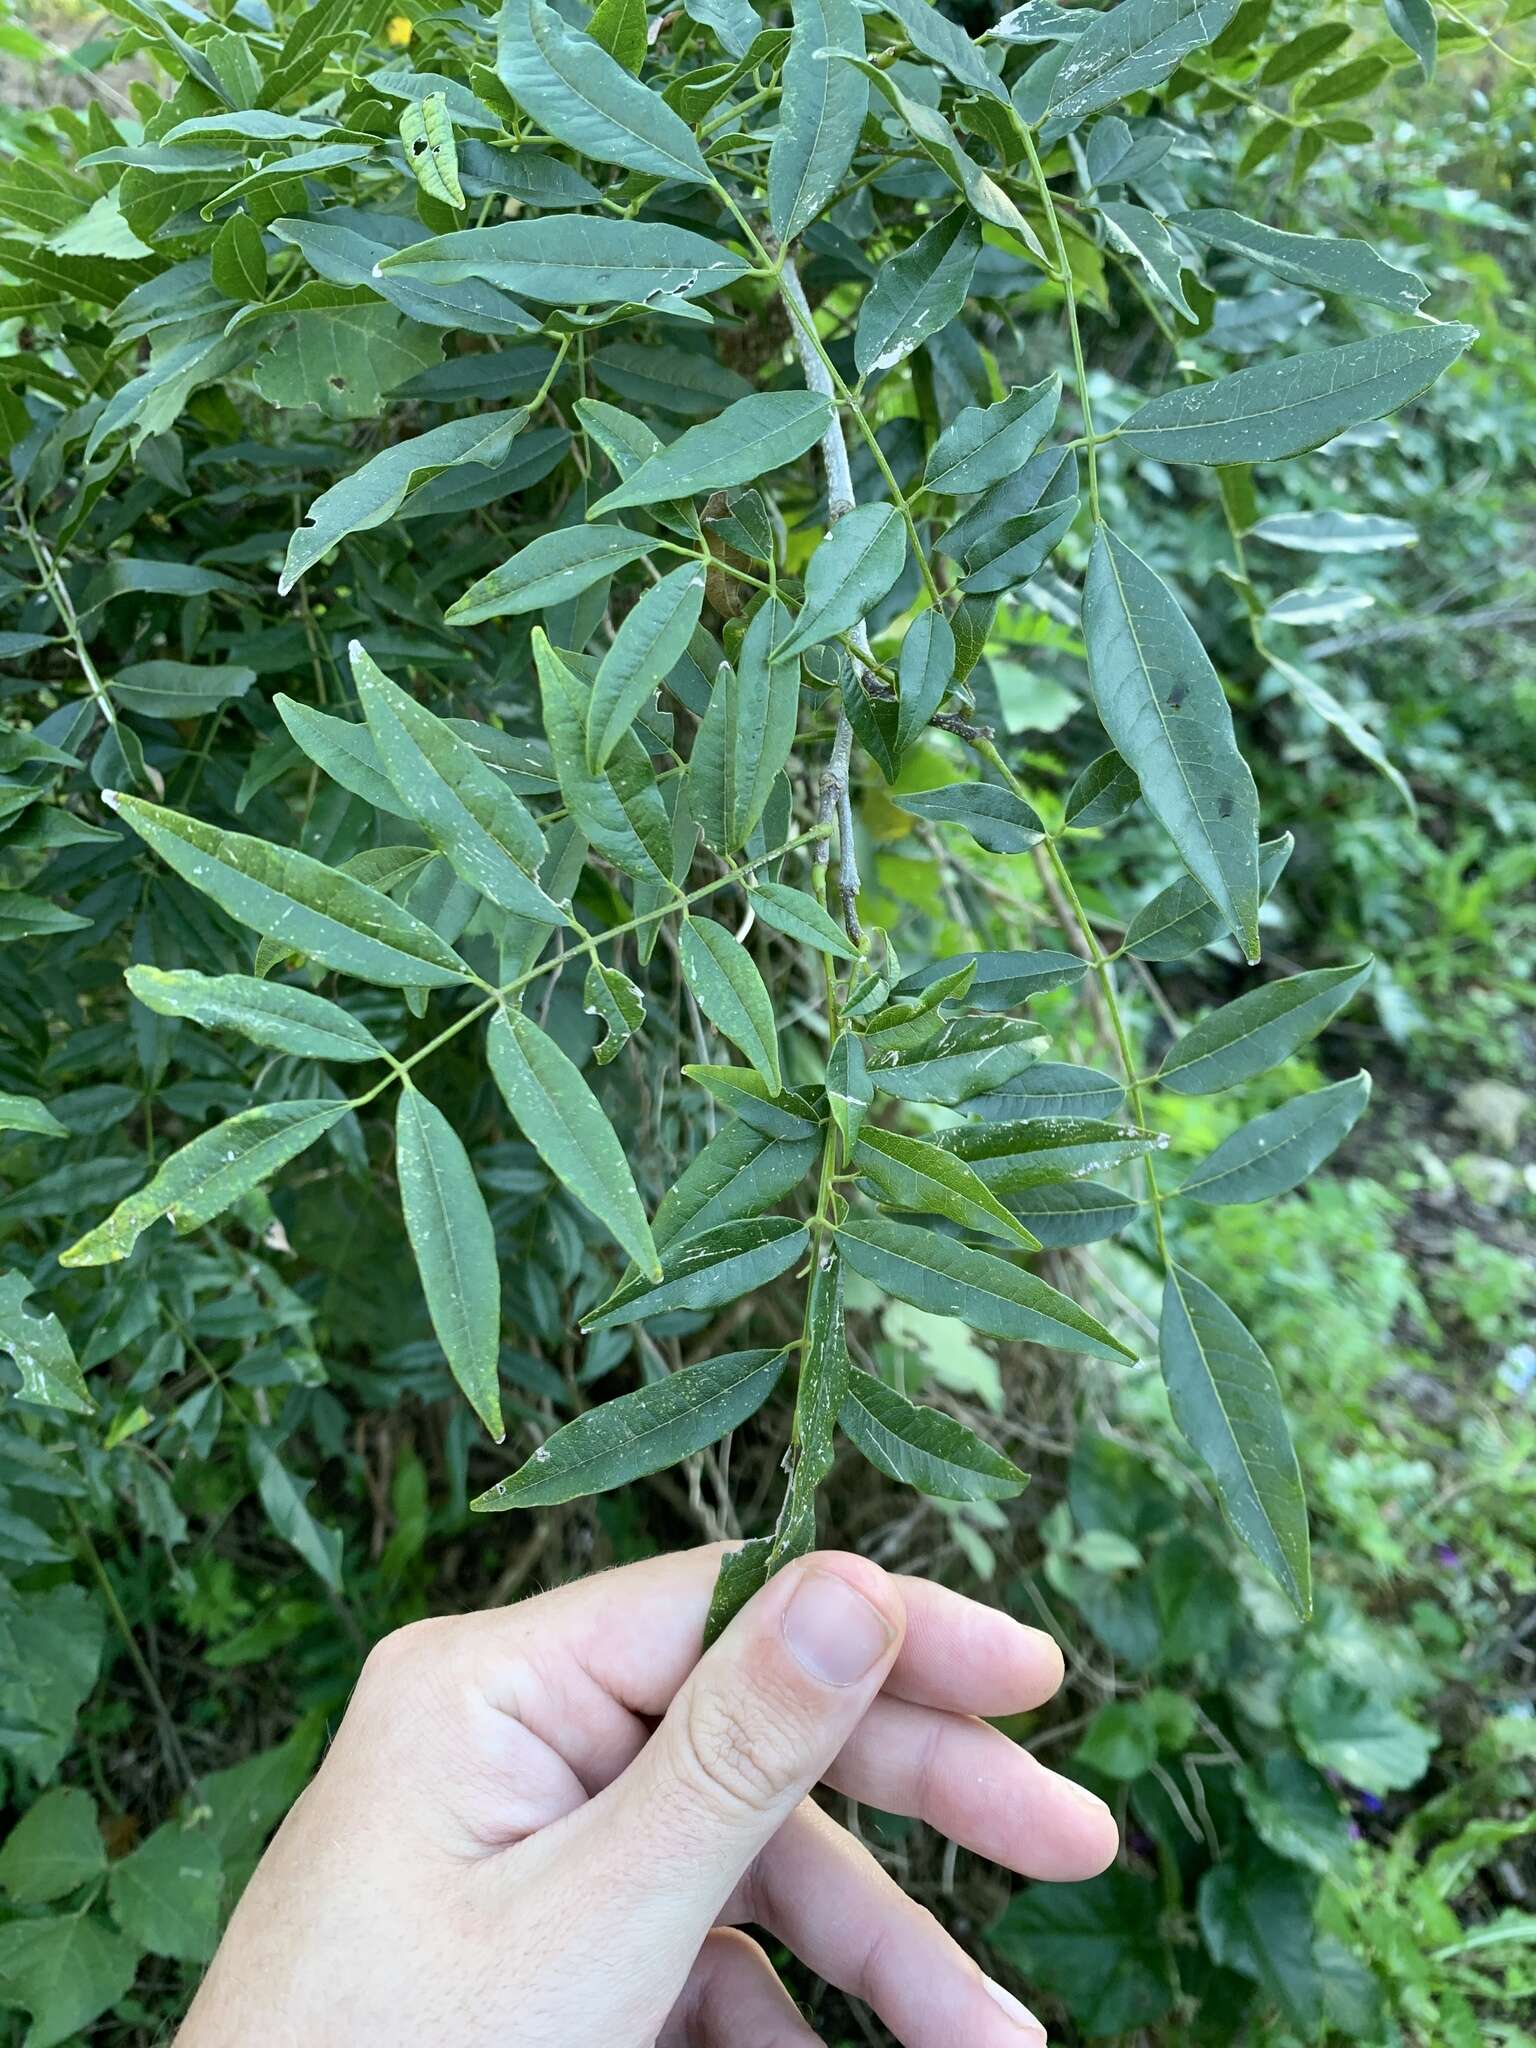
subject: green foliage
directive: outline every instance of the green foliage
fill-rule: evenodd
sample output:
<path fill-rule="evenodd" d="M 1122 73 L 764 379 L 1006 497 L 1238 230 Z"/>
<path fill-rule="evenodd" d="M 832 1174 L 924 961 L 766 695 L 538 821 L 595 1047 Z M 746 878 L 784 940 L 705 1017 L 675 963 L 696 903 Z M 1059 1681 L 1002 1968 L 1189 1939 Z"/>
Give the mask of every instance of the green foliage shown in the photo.
<path fill-rule="evenodd" d="M 280 1660 L 317 1717 L 337 1707 L 360 1639 L 432 1598 L 428 1544 L 492 1545 L 466 1508 L 553 1512 L 594 1493 L 616 1548 L 642 1548 L 631 1488 L 714 1474 L 726 1557 L 709 1629 L 817 1538 L 846 1446 L 919 1502 L 978 1573 L 1027 1474 L 953 1403 L 1005 1404 L 990 1337 L 1136 1423 L 1156 1455 L 1089 1428 L 1042 1523 L 1042 1582 L 1136 1689 L 1097 1704 L 1074 1763 L 1122 1794 L 1135 1829 L 1126 1866 L 1071 1893 L 1021 1892 L 992 1936 L 1094 2036 L 1196 2018 L 1199 2040 L 1426 2026 L 1483 1995 L 1451 1906 L 1495 1839 L 1470 1837 L 1454 1876 L 1404 1868 L 1373 1892 L 1325 1774 L 1384 1801 L 1418 1785 L 1436 1748 L 1424 1673 L 1353 1574 L 1311 1569 L 1304 1491 L 1372 1569 L 1405 1567 L 1404 1543 L 1352 1462 L 1292 1450 L 1281 1391 L 1328 1440 L 1362 1428 L 1394 1316 L 1456 1311 L 1487 1348 L 1514 1341 L 1522 1286 L 1478 1238 L 1457 1247 L 1426 1308 L 1393 1268 L 1361 1182 L 1293 1194 L 1352 1134 L 1372 1084 L 1324 1038 L 1327 1074 L 1289 1064 L 1330 1025 L 1411 1042 L 1475 953 L 1489 983 L 1464 1038 L 1519 1019 L 1509 984 L 1533 931 L 1501 908 L 1531 877 L 1530 805 L 1486 767 L 1456 775 L 1467 706 L 1326 666 L 1448 514 L 1458 441 L 1536 452 L 1536 391 L 1507 324 L 1510 281 L 1457 237 L 1518 224 L 1394 138 L 1376 221 L 1362 201 L 1394 127 L 1372 96 L 1450 73 L 1495 34 L 1417 0 L 1366 21 L 1230 0 L 1141 0 L 959 20 L 922 0 L 648 9 L 637 0 L 514 0 L 393 21 L 354 0 L 169 10 L 122 0 L 119 85 L 0 127 L 0 442 L 10 471 L 0 569 L 0 1352 L 0 1767 L 19 1814 L 0 1851 L 0 1998 L 32 2048 L 171 2011 L 313 1754 L 312 1725 L 221 1773 L 178 1727 L 134 1632 L 164 1593 L 215 1671 Z M 109 1624 L 149 1692 L 166 1761 L 137 1844 L 98 1823 L 99 1678 Z M 728 1495 L 719 1446 L 732 1434 L 789 1448 L 782 1499 Z M 1446 1970 L 1399 1960 L 1403 1921 L 1434 1895 Z M 1489 819 L 1421 835 L 1414 807 L 1454 789 Z M 1457 1453 L 1508 1482 L 1518 1445 L 1497 1431 Z M 1334 1348 L 1321 1397 L 1294 1363 L 1320 1318 Z M 1340 1274 L 1368 1296 L 1367 1329 L 1329 1323 Z M 1536 716 L 1527 684 L 1498 711 L 1511 757 Z M 1494 374 L 1521 381 L 1527 408 L 1490 432 Z M 1503 1570 L 1517 1545 L 1495 1518 L 1475 1538 Z M 1293 1254 L 1307 1282 L 1288 1298 L 1263 1279 Z M 1354 1958 L 1373 1939 L 1394 1959 L 1380 1984 Z M 910 1399 L 914 1356 L 946 1405 Z M 1214 1498 L 1256 1564 L 1210 1526 Z"/>

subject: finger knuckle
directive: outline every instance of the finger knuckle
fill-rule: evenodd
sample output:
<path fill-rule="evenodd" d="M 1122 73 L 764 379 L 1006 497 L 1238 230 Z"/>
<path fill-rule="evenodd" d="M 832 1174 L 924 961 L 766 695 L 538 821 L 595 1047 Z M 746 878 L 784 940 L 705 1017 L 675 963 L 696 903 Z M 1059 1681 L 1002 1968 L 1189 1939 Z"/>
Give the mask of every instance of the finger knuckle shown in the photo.
<path fill-rule="evenodd" d="M 372 1685 L 381 1681 L 393 1684 L 403 1674 L 425 1663 L 432 1624 L 428 1622 L 415 1622 L 393 1630 L 373 1645 L 364 1663 L 361 1682 Z"/>
<path fill-rule="evenodd" d="M 782 1743 L 758 1703 L 746 1703 L 708 1688 L 700 1688 L 688 1695 L 681 1733 L 683 1768 L 704 1800 L 714 1808 L 760 1814 L 772 1807 L 782 1785 Z"/>

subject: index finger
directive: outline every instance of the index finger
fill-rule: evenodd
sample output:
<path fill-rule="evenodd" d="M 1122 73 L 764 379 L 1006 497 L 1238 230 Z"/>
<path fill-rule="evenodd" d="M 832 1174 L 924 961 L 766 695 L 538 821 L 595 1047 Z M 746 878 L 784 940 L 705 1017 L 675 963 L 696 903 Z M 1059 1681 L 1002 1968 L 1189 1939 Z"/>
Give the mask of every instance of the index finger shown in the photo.
<path fill-rule="evenodd" d="M 719 1544 L 626 1566 L 477 1619 L 482 1653 L 490 1667 L 502 1658 L 521 1659 L 537 1635 L 539 1665 L 547 1670 L 550 1654 L 562 1651 L 619 1706 L 649 1720 L 660 1716 L 700 1657 L 705 1619 L 720 1562 L 732 1545 Z M 1051 1636 L 944 1587 L 905 1575 L 892 1575 L 906 1605 L 908 1632 L 884 1690 L 913 1703 L 965 1714 L 996 1716 L 1036 1708 L 1055 1694 L 1064 1675 L 1062 1654 Z"/>

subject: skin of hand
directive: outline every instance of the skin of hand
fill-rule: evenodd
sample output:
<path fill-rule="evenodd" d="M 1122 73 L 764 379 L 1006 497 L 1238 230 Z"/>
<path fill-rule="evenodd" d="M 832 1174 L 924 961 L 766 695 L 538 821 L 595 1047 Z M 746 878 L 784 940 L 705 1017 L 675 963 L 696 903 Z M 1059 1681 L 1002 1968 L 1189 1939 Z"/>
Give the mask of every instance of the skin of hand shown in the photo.
<path fill-rule="evenodd" d="M 971 1850 L 1030 1877 L 1069 1881 L 1099 1873 L 1117 1850 L 1108 1807 L 979 1719 L 1038 1707 L 1061 1683 L 1062 1656 L 1051 1638 L 953 1593 L 844 1553 L 817 1553 L 779 1573 L 702 1656 L 702 1629 L 720 1556 L 718 1546 L 626 1567 L 492 1613 L 417 1622 L 373 1650 L 326 1760 L 276 1835 L 240 1901 L 176 2048 L 687 2048 L 810 2048 L 817 2040 L 740 1922 L 764 1927 L 822 1977 L 869 2004 L 905 2048 L 1039 2048 L 1044 2029 L 807 1796 L 818 1781 L 875 1807 L 919 1817 Z"/>

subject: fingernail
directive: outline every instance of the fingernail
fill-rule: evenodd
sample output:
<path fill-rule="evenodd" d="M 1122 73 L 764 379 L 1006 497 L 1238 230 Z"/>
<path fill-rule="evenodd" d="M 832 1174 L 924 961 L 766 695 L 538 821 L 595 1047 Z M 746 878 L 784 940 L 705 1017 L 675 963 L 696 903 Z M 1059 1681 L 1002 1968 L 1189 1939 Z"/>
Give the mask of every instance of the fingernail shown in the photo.
<path fill-rule="evenodd" d="M 783 1634 L 793 1656 L 812 1677 L 827 1685 L 848 1686 L 864 1678 L 888 1651 L 894 1632 L 884 1615 L 843 1579 L 829 1572 L 809 1571 L 802 1577 L 783 1616 Z"/>
<path fill-rule="evenodd" d="M 1065 1790 L 1077 1804 L 1086 1809 L 1110 1816 L 1110 1810 L 1104 1801 L 1085 1786 L 1066 1777 L 1062 1777 L 1060 1782 Z"/>
<path fill-rule="evenodd" d="M 987 1993 L 1019 2029 L 1030 2036 L 1038 2048 L 1045 2048 L 1047 2038 L 1043 2027 L 1037 2018 L 1010 1992 L 990 1978 L 984 1976 L 982 1980 Z"/>

